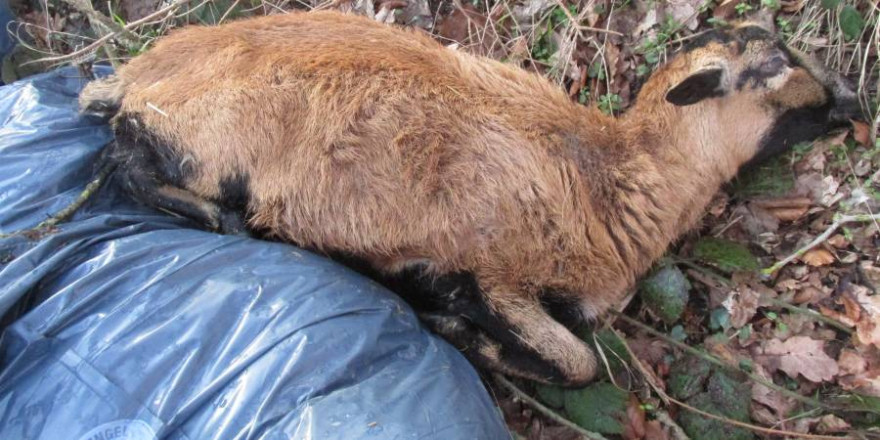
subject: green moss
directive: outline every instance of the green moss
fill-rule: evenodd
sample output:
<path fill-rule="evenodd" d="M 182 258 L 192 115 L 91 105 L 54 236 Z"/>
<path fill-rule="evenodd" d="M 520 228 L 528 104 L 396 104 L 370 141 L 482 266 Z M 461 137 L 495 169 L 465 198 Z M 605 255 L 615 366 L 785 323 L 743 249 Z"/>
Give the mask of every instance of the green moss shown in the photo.
<path fill-rule="evenodd" d="M 743 422 L 750 422 L 749 411 L 751 399 L 750 384 L 738 381 L 723 371 L 701 359 L 689 357 L 678 361 L 671 368 L 667 384 L 671 395 L 705 412 Z M 683 428 L 692 439 L 703 439 L 745 440 L 753 438 L 751 432 L 689 411 L 682 411 L 679 420 Z"/>
<path fill-rule="evenodd" d="M 704 390 L 704 386 L 712 370 L 711 364 L 698 358 L 689 356 L 680 360 L 673 364 L 670 370 L 668 384 L 670 394 L 677 399 L 685 400 Z"/>
<path fill-rule="evenodd" d="M 761 195 L 770 196 L 781 196 L 794 189 L 795 177 L 789 165 L 789 161 L 787 156 L 774 159 L 761 164 L 743 172 L 733 183 L 733 192 L 742 197 L 752 197 Z"/>
<path fill-rule="evenodd" d="M 758 261 L 744 245 L 732 241 L 710 237 L 705 237 L 696 243 L 693 252 L 694 257 L 716 266 L 720 269 L 727 272 L 742 271 L 753 271 L 759 268 Z"/>

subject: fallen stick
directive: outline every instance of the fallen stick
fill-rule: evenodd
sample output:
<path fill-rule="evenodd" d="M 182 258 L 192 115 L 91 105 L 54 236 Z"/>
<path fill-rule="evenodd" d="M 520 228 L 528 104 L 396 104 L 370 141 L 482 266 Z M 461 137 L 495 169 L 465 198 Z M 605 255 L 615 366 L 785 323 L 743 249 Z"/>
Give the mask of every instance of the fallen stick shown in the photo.
<path fill-rule="evenodd" d="M 859 222 L 877 221 L 880 220 L 880 214 L 859 214 L 857 215 L 846 215 L 838 217 L 831 226 L 809 243 L 784 259 L 761 271 L 762 275 L 769 276 L 773 274 L 794 260 L 801 257 L 807 252 L 826 241 L 833 233 L 843 225 L 848 223 Z"/>
<path fill-rule="evenodd" d="M 577 432 L 587 438 L 593 440 L 607 440 L 607 438 L 598 433 L 593 432 L 586 430 L 547 407 L 520 389 L 514 384 L 500 374 L 493 374 L 495 381 L 502 385 L 527 404 L 553 420 Z"/>
<path fill-rule="evenodd" d="M 75 59 L 81 58 L 84 54 L 88 54 L 96 50 L 108 41 L 126 31 L 130 31 L 138 26 L 190 2 L 191 0 L 179 0 L 153 13 L 126 25 L 118 31 L 109 33 L 96 40 L 84 48 L 75 51 L 69 54 L 32 60 L 21 64 L 21 66 L 42 62 L 44 63 L 57 62 L 64 62 Z"/>

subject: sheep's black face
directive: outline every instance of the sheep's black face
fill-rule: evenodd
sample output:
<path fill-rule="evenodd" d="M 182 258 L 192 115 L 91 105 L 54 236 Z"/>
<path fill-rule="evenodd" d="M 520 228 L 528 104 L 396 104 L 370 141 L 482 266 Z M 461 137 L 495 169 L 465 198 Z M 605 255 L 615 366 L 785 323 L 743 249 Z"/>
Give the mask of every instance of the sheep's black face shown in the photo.
<path fill-rule="evenodd" d="M 766 105 L 770 107 L 776 117 L 770 129 L 764 133 L 752 162 L 759 161 L 786 150 L 799 142 L 810 141 L 834 129 L 848 124 L 851 119 L 860 119 L 861 111 L 856 95 L 852 88 L 842 77 L 806 56 L 787 47 L 769 31 L 756 25 L 745 25 L 731 31 L 746 59 L 750 59 L 750 65 L 741 71 L 734 85 L 738 91 L 748 88 L 764 95 Z"/>
<path fill-rule="evenodd" d="M 814 139 L 861 116 L 861 112 L 856 95 L 851 87 L 841 76 L 804 55 L 788 47 L 768 28 L 755 22 L 746 22 L 727 30 L 718 30 L 703 35 L 686 49 L 682 63 L 688 75 L 671 86 L 665 96 L 666 101 L 677 106 L 689 106 L 699 103 L 704 104 L 700 111 L 715 109 L 721 113 L 722 124 L 731 124 L 723 132 L 736 139 L 738 155 L 742 163 L 753 163 L 785 150 L 797 143 Z"/>

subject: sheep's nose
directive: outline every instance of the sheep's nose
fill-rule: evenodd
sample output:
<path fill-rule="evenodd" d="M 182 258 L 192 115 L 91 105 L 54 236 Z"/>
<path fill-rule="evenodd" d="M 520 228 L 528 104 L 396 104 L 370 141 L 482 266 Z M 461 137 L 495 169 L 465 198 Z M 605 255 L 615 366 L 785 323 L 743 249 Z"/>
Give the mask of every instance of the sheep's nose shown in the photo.
<path fill-rule="evenodd" d="M 835 96 L 835 105 L 829 113 L 829 121 L 837 123 L 846 123 L 852 120 L 865 120 L 864 115 L 860 104 L 856 96 L 854 94 L 851 96 Z"/>
<path fill-rule="evenodd" d="M 832 84 L 833 90 L 834 106 L 829 113 L 829 119 L 831 122 L 846 123 L 852 120 L 865 120 L 859 100 L 852 83 L 841 75 L 836 75 L 836 81 Z"/>

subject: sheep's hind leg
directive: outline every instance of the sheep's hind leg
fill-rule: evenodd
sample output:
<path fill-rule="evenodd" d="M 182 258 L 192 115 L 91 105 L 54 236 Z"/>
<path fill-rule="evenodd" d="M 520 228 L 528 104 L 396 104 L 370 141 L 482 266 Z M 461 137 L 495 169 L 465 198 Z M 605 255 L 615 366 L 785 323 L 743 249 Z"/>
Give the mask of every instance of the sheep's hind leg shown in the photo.
<path fill-rule="evenodd" d="M 167 143 L 147 130 L 137 116 L 121 115 L 115 129 L 115 143 L 110 146 L 105 160 L 117 163 L 117 174 L 123 187 L 136 199 L 157 209 L 176 215 L 192 219 L 209 229 L 225 233 L 236 234 L 245 231 L 245 225 L 241 213 L 224 207 L 183 188 L 185 181 L 193 176 L 194 170 L 185 163 Z"/>

